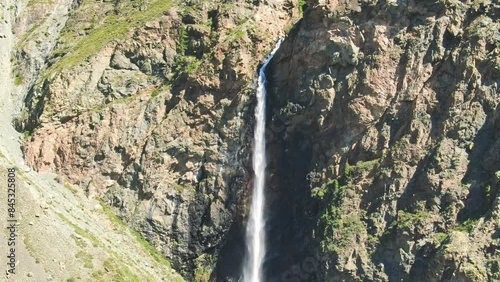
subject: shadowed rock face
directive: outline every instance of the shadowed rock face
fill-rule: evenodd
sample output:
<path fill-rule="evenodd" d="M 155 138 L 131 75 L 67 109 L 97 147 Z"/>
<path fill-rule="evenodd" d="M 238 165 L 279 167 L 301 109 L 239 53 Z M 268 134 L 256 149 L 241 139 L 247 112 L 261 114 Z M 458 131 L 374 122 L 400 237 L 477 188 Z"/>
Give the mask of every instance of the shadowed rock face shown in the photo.
<path fill-rule="evenodd" d="M 302 19 L 294 25 L 269 66 L 268 124 L 268 256 L 265 271 L 269 281 L 482 281 L 498 279 L 499 161 L 500 157 L 499 64 L 499 6 L 491 1 L 357 1 L 309 1 Z M 19 41 L 14 58 L 24 79 L 18 89 L 26 94 L 16 125 L 19 131 L 27 131 L 24 149 L 26 163 L 37 170 L 58 172 L 87 192 L 88 197 L 102 197 L 124 220 L 156 246 L 191 281 L 235 281 L 239 276 L 244 253 L 243 230 L 252 183 L 250 158 L 253 124 L 254 82 L 259 64 L 276 42 L 300 15 L 296 1 L 238 1 L 233 3 L 201 1 L 185 4 L 152 2 L 137 8 L 127 1 L 104 2 L 54 1 L 20 11 L 17 29 Z M 50 9 L 61 15 L 56 21 L 43 17 Z"/>
<path fill-rule="evenodd" d="M 273 240 L 277 253 L 272 261 L 281 266 L 288 265 L 288 271 L 280 272 L 286 281 L 478 281 L 498 279 L 496 257 L 499 203 L 498 198 L 500 159 L 498 155 L 499 101 L 498 88 L 500 67 L 498 57 L 500 38 L 498 31 L 499 6 L 488 1 L 467 4 L 444 1 L 353 1 L 346 5 L 332 1 L 319 1 L 310 5 L 303 18 L 290 33 L 270 66 L 273 84 L 269 99 L 272 109 L 269 120 L 284 121 L 286 134 L 278 133 L 272 146 L 274 161 L 271 176 L 277 195 L 270 207 L 283 206 L 282 214 L 278 211 L 274 220 L 277 227 L 272 235 L 288 228 L 282 240 Z"/>

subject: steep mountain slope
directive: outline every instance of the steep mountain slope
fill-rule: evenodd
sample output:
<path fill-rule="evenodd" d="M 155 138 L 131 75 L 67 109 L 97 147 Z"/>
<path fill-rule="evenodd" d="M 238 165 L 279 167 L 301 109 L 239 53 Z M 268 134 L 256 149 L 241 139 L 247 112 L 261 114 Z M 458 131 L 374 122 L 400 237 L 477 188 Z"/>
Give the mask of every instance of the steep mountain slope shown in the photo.
<path fill-rule="evenodd" d="M 423 1 L 367 0 L 346 1 L 326 0 L 303 1 L 148 1 L 34 0 L 13 5 L 15 42 L 12 60 L 14 95 L 21 103 L 10 107 L 16 111 L 15 128 L 25 136 L 22 150 L 27 165 L 37 171 L 58 173 L 93 203 L 99 198 L 129 226 L 144 236 L 189 281 L 238 281 L 244 249 L 242 235 L 252 181 L 250 163 L 254 103 L 254 81 L 259 64 L 279 38 L 289 33 L 269 66 L 268 121 L 269 175 L 268 180 L 269 252 L 265 270 L 270 281 L 498 281 L 500 208 L 498 194 L 500 177 L 499 42 L 499 5 L 492 1 L 427 0 Z"/>
<path fill-rule="evenodd" d="M 169 262 L 164 258 L 137 233 L 132 231 L 103 205 L 94 199 L 89 199 L 60 176 L 31 171 L 23 162 L 20 140 L 21 135 L 15 131 L 11 123 L 17 99 L 15 86 L 19 81 L 22 72 L 12 67 L 11 53 L 16 38 L 11 31 L 22 2 L 6 1 L 0 4 L 2 22 L 0 26 L 0 68 L 2 79 L 0 83 L 0 110 L 2 117 L 0 124 L 0 181 L 2 189 L 0 200 L 3 206 L 1 215 L 2 241 L 0 245 L 2 272 L 0 280 L 5 281 L 185 281 L 170 266 Z M 13 80 L 9 79 L 12 70 L 19 71 L 13 75 Z M 7 219 L 16 219 L 14 223 Z"/>
<path fill-rule="evenodd" d="M 209 276 L 217 261 L 217 254 L 227 238 L 231 226 L 241 226 L 251 182 L 248 165 L 250 153 L 253 103 L 252 84 L 259 62 L 298 14 L 299 8 L 290 1 L 252 2 L 201 1 L 181 2 L 160 0 L 145 2 L 126 1 L 102 2 L 95 1 L 32 3 L 22 18 L 39 15 L 40 19 L 19 27 L 19 40 L 16 51 L 16 61 L 23 78 L 19 87 L 27 92 L 21 112 L 15 121 L 17 129 L 26 136 L 23 151 L 27 164 L 36 170 L 56 172 L 65 176 L 69 182 L 85 192 L 89 198 L 102 198 L 125 221 L 153 244 L 190 280 Z M 53 20 L 42 13 L 59 8 L 65 11 L 58 19 L 57 28 L 45 28 L 45 23 Z M 38 41 L 47 40 L 42 46 Z"/>

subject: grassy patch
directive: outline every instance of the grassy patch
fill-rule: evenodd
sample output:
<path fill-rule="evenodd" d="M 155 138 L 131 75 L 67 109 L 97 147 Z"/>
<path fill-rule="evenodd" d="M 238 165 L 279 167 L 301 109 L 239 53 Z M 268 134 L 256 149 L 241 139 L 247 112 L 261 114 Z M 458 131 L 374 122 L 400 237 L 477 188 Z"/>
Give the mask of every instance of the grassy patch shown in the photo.
<path fill-rule="evenodd" d="M 193 56 L 188 56 L 180 55 L 175 58 L 174 64 L 172 69 L 174 74 L 173 77 L 169 83 L 171 84 L 174 80 L 182 74 L 192 74 L 197 71 L 202 62 L 202 61 Z"/>
<path fill-rule="evenodd" d="M 246 35 L 246 31 L 240 27 L 232 30 L 231 31 L 228 36 L 226 40 L 229 42 L 233 42 L 237 41 L 241 39 Z"/>
<path fill-rule="evenodd" d="M 74 256 L 78 259 L 82 260 L 85 268 L 93 269 L 93 265 L 92 261 L 93 257 L 88 253 L 81 251 L 80 251 Z"/>
<path fill-rule="evenodd" d="M 54 3 L 53 0 L 30 0 L 27 5 L 29 6 L 27 7 L 39 4 L 52 5 Z"/>
<path fill-rule="evenodd" d="M 202 58 L 198 58 L 194 56 L 186 55 L 189 44 L 189 38 L 186 27 L 182 26 L 179 32 L 179 38 L 177 48 L 177 52 L 172 69 L 173 71 L 173 75 L 169 82 L 171 85 L 180 75 L 185 74 L 189 75 L 198 71 L 202 63 L 213 57 L 215 51 L 218 47 L 218 45 L 211 48 L 211 51 L 203 54 Z M 238 42 L 244 37 L 257 32 L 257 27 L 255 23 L 250 20 L 252 16 L 247 16 L 237 21 L 235 27 L 228 30 L 224 39 L 221 43 L 223 44 L 228 43 L 232 44 Z M 210 23 L 206 21 L 203 25 L 195 24 L 189 26 L 208 32 L 210 29 Z M 233 4 L 224 4 L 219 7 L 222 14 L 225 9 L 235 8 Z M 214 35 L 217 33 L 212 33 L 210 36 L 214 41 L 217 36 Z M 188 7 L 184 12 L 185 14 L 187 10 L 196 9 L 192 7 Z"/>
<path fill-rule="evenodd" d="M 107 44 L 114 40 L 122 38 L 135 27 L 144 25 L 147 22 L 159 16 L 166 11 L 171 8 L 176 1 L 157 0 L 148 7 L 141 11 L 138 9 L 133 9 L 123 14 L 118 15 L 110 13 L 104 20 L 103 24 L 93 29 L 76 43 L 73 48 L 50 68 L 50 72 L 57 72 L 75 65 L 79 63 L 103 49 Z"/>
<path fill-rule="evenodd" d="M 417 225 L 425 223 L 425 222 L 430 216 L 429 212 L 425 211 L 419 211 L 415 213 L 408 212 L 403 210 L 399 210 L 397 214 L 397 220 L 395 220 L 392 224 L 392 226 L 394 226 L 399 230 L 411 230 Z"/>
<path fill-rule="evenodd" d="M 347 161 L 345 165 L 345 170 L 344 172 L 347 178 L 351 178 L 361 176 L 364 172 L 368 172 L 375 168 L 380 163 L 380 159 L 374 159 L 376 160 L 366 161 L 360 161 L 355 164 L 356 165 L 350 165 Z"/>
<path fill-rule="evenodd" d="M 26 249 L 30 255 L 32 257 L 35 259 L 35 263 L 38 264 L 42 263 L 41 262 L 41 260 L 37 253 L 36 254 L 33 246 L 31 242 L 28 238 L 29 237 L 25 237 L 23 238 L 23 242 L 24 244 Z"/>
<path fill-rule="evenodd" d="M 366 231 L 366 225 L 358 216 L 354 215 L 348 215 L 336 221 L 333 227 L 334 233 L 334 240 L 332 240 L 328 246 L 328 249 L 337 252 L 350 248 L 355 241 L 356 237 Z"/>
<path fill-rule="evenodd" d="M 473 233 L 473 232 L 477 225 L 479 220 L 477 219 L 467 219 L 467 220 L 463 222 L 455 227 L 455 230 L 468 233 L 470 234 Z"/>
<path fill-rule="evenodd" d="M 197 282 L 209 282 L 211 277 L 212 269 L 211 265 L 213 265 L 213 259 L 209 255 L 203 254 L 195 260 L 195 264 L 196 266 L 194 276 L 194 281 Z"/>
<path fill-rule="evenodd" d="M 142 281 L 139 277 L 134 274 L 125 264 L 119 263 L 115 260 L 111 259 L 108 259 L 103 263 L 104 269 L 112 275 L 112 281 L 123 281 L 138 282 Z"/>
<path fill-rule="evenodd" d="M 301 17 L 302 16 L 304 12 L 304 8 L 306 4 L 307 6 L 307 1 L 305 0 L 298 0 L 298 6 Z"/>
<path fill-rule="evenodd" d="M 74 235 L 71 235 L 71 236 L 74 240 L 77 246 L 83 249 L 84 249 L 88 246 L 86 242 L 85 241 L 78 238 Z"/>
<path fill-rule="evenodd" d="M 185 25 L 182 25 L 179 30 L 179 42 L 177 46 L 177 52 L 183 55 L 184 55 L 187 50 L 188 44 L 188 40 L 189 40 Z"/>
<path fill-rule="evenodd" d="M 340 189 L 343 189 L 340 185 L 337 179 L 333 179 L 335 180 L 330 181 L 326 184 L 320 187 L 314 188 L 312 191 L 312 195 L 314 198 L 323 199 L 328 193 L 332 193 L 334 194 L 334 198 L 343 196 L 343 191 L 340 191 Z"/>
<path fill-rule="evenodd" d="M 327 226 L 324 227 L 335 225 L 335 220 L 339 218 L 341 214 L 341 205 L 345 196 L 346 192 L 346 186 L 341 186 L 337 180 L 334 180 L 327 183 L 323 188 L 325 191 L 322 197 L 329 205 L 328 206 L 320 220 L 322 222 Z"/>
<path fill-rule="evenodd" d="M 172 84 L 174 80 L 182 74 L 192 74 L 197 71 L 202 61 L 193 56 L 186 55 L 186 50 L 187 52 L 189 39 L 186 28 L 184 25 L 179 28 L 179 40 L 177 46 L 177 54 L 174 60 L 174 63 L 172 68 L 173 74 L 172 78 L 169 82 L 169 84 Z"/>
<path fill-rule="evenodd" d="M 318 231 L 323 239 L 321 245 L 324 251 L 340 252 L 349 248 L 357 241 L 357 236 L 365 232 L 366 228 L 366 224 L 361 219 L 362 216 L 357 214 L 343 214 L 342 207 L 342 203 L 348 192 L 347 186 L 341 186 L 336 179 L 325 185 L 326 190 L 322 195 L 317 193 L 317 195 L 321 196 L 327 205 L 318 221 Z M 373 244 L 378 244 L 378 238 L 373 237 Z"/>
<path fill-rule="evenodd" d="M 440 232 L 439 233 L 435 233 L 433 237 L 433 241 L 436 246 L 438 246 L 442 244 L 449 236 L 449 234 Z"/>
<path fill-rule="evenodd" d="M 336 179 L 329 182 L 320 188 L 313 189 L 313 196 L 322 200 L 325 205 L 325 207 L 318 221 L 317 228 L 323 239 L 321 243 L 323 250 L 338 252 L 347 248 L 355 242 L 357 235 L 366 231 L 366 224 L 361 220 L 361 216 L 352 214 L 346 215 L 342 213 L 342 204 L 348 192 L 348 186 L 341 186 Z"/>
<path fill-rule="evenodd" d="M 66 188 L 74 194 L 77 194 L 78 192 L 78 190 L 76 189 L 70 184 L 66 182 L 64 182 L 64 187 Z"/>
<path fill-rule="evenodd" d="M 14 78 L 14 83 L 16 86 L 20 86 L 22 84 L 24 80 L 24 76 L 20 73 L 16 73 L 15 77 Z"/>
<path fill-rule="evenodd" d="M 30 131 L 24 131 L 23 134 L 23 139 L 27 140 L 32 135 Z"/>
<path fill-rule="evenodd" d="M 139 243 L 147 253 L 152 256 L 155 260 L 156 261 L 162 265 L 166 266 L 169 268 L 171 268 L 170 262 L 153 246 L 138 232 L 134 230 L 131 230 L 131 232 Z"/>
<path fill-rule="evenodd" d="M 25 32 L 17 43 L 16 45 L 18 46 L 22 46 L 26 41 L 37 29 L 43 23 L 44 19 L 42 19 L 36 23 L 26 32 Z"/>
<path fill-rule="evenodd" d="M 155 97 L 162 93 L 163 92 L 164 92 L 170 89 L 170 86 L 166 84 L 162 86 L 154 89 L 151 93 L 151 97 Z"/>
<path fill-rule="evenodd" d="M 99 200 L 104 212 L 105 212 L 114 225 L 120 228 L 124 228 L 128 229 L 135 238 L 138 243 L 142 246 L 145 251 L 159 263 L 170 268 L 171 266 L 169 261 L 153 246 L 138 232 L 128 227 L 128 225 L 115 214 L 108 205 L 105 204 L 103 200 Z"/>
<path fill-rule="evenodd" d="M 104 276 L 105 274 L 103 270 L 98 270 L 94 271 L 91 275 L 92 279 L 93 277 L 95 281 L 98 281 L 98 278 L 100 278 Z"/>
<path fill-rule="evenodd" d="M 112 222 L 115 226 L 123 229 L 128 227 L 126 223 L 117 216 L 108 205 L 106 205 L 104 201 L 101 199 L 99 199 L 99 202 L 104 212 Z"/>
<path fill-rule="evenodd" d="M 172 185 L 175 190 L 179 193 L 181 193 L 185 190 L 185 186 L 181 185 L 177 183 L 173 182 Z"/>
<path fill-rule="evenodd" d="M 370 249 L 371 250 L 375 250 L 376 246 L 378 246 L 380 242 L 380 238 L 378 236 L 370 234 L 368 234 L 368 238 L 367 242 Z"/>
<path fill-rule="evenodd" d="M 23 242 L 25 246 L 29 253 L 33 256 L 33 251 L 34 253 L 33 247 L 31 243 L 27 237 L 24 237 Z"/>
<path fill-rule="evenodd" d="M 492 185 L 487 185 L 484 190 L 485 196 L 488 201 L 492 201 L 494 198 L 493 192 L 491 186 Z"/>
<path fill-rule="evenodd" d="M 72 222 L 66 217 L 62 214 L 61 213 L 57 213 L 57 214 L 61 220 L 62 220 L 69 225 L 75 230 L 75 233 L 91 241 L 94 247 L 96 247 L 100 246 L 100 242 L 98 238 L 94 235 L 89 232 L 91 231 L 85 230 L 83 229 Z"/>

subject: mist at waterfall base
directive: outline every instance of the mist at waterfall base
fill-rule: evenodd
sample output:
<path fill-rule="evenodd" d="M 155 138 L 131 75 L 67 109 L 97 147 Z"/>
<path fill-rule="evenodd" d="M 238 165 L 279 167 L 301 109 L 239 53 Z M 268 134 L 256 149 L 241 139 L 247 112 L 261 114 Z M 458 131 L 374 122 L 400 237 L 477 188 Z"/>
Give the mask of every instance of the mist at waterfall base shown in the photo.
<path fill-rule="evenodd" d="M 254 132 L 253 157 L 252 161 L 254 173 L 253 191 L 248 223 L 246 229 L 246 240 L 247 254 L 244 261 L 243 278 L 243 282 L 261 282 L 266 249 L 265 240 L 266 240 L 265 227 L 265 180 L 266 158 L 265 122 L 266 81 L 265 71 L 267 66 L 282 42 L 279 41 L 260 69 L 259 74 L 257 92 L 257 105 L 255 111 L 255 118 L 256 122 Z"/>

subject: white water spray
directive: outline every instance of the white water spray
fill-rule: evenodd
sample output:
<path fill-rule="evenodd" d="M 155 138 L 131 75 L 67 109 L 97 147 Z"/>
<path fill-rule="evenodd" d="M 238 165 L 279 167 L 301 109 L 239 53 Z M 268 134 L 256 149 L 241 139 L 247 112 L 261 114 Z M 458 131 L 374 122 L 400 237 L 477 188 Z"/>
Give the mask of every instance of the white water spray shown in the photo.
<path fill-rule="evenodd" d="M 265 131 L 265 111 L 266 89 L 265 85 L 266 81 L 265 71 L 268 64 L 279 47 L 282 41 L 279 41 L 260 69 L 259 73 L 257 93 L 257 104 L 255 112 L 256 123 L 254 133 L 254 141 L 253 164 L 254 174 L 253 193 L 249 219 L 246 230 L 246 243 L 248 252 L 243 272 L 243 282 L 262 282 L 262 268 L 266 250 L 265 241 L 265 226 L 264 209 L 265 197 L 264 192 L 266 160 Z"/>

